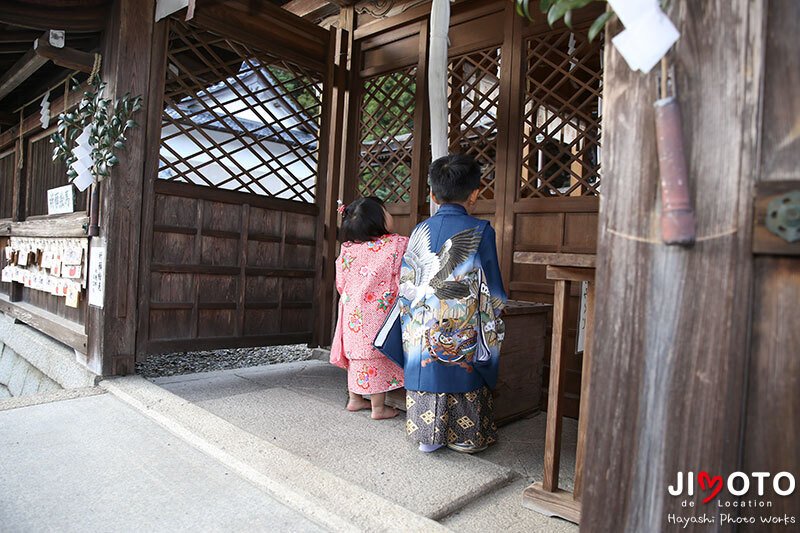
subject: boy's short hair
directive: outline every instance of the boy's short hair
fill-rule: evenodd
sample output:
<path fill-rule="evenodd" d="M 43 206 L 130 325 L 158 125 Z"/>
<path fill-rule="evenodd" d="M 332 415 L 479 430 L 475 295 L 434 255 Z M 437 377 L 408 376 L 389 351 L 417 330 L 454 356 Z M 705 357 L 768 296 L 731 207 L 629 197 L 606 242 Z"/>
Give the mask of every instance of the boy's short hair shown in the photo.
<path fill-rule="evenodd" d="M 473 157 L 463 154 L 452 154 L 440 158 L 432 162 L 429 171 L 429 177 L 431 189 L 439 203 L 458 202 L 465 202 L 472 192 L 480 187 L 481 177 L 482 172 L 479 164 Z"/>

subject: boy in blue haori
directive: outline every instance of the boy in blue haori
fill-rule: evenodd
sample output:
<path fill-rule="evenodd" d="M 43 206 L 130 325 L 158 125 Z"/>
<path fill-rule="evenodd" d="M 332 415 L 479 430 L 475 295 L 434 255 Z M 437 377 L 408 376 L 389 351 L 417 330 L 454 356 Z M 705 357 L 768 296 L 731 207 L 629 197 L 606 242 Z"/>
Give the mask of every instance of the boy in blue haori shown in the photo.
<path fill-rule="evenodd" d="M 430 167 L 431 196 L 441 206 L 435 215 L 417 226 L 411 236 L 402 264 L 399 293 L 396 304 L 376 338 L 374 345 L 404 368 L 407 393 L 407 434 L 426 453 L 446 445 L 458 451 L 472 453 L 483 450 L 496 439 L 491 390 L 496 385 L 500 347 L 505 329 L 499 317 L 506 300 L 498 264 L 494 230 L 488 222 L 470 216 L 466 210 L 475 204 L 479 193 L 481 170 L 474 158 L 463 155 L 451 155 L 435 160 Z"/>

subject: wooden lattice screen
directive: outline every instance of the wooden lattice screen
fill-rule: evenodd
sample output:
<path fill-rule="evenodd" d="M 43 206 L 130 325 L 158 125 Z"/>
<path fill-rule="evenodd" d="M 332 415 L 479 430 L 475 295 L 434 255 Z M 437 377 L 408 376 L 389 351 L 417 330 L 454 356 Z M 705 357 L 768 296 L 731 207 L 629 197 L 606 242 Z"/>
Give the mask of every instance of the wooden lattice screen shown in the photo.
<path fill-rule="evenodd" d="M 452 58 L 449 65 L 449 144 L 451 153 L 464 153 L 474 156 L 482 166 L 482 174 L 480 198 L 489 200 L 494 199 L 497 141 L 497 115 L 500 93 L 500 47 L 495 46 Z"/>
<path fill-rule="evenodd" d="M 159 178 L 163 179 L 310 203 L 314 201 L 318 158 L 321 104 L 321 77 L 318 73 L 285 59 L 173 18 L 170 25 L 159 172 Z"/>
<path fill-rule="evenodd" d="M 374 195 L 389 203 L 408 202 L 410 198 L 416 83 L 416 66 L 374 76 L 363 80 L 360 113 L 359 193 L 365 196 Z"/>
<path fill-rule="evenodd" d="M 527 65 L 523 130 L 522 170 L 519 191 L 519 198 L 539 197 L 590 196 L 599 194 L 600 180 L 600 122 L 602 83 L 601 53 L 602 38 L 589 44 L 585 30 L 572 32 L 560 30 L 534 36 L 526 40 Z"/>

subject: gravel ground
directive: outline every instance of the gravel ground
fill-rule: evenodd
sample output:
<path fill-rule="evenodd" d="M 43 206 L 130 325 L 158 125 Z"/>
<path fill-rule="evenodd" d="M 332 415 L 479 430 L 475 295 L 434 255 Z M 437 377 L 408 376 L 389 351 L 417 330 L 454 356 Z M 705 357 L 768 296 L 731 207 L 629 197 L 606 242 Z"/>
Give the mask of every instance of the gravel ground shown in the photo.
<path fill-rule="evenodd" d="M 148 378 L 177 375 L 265 365 L 288 362 L 307 360 L 312 357 L 312 350 L 303 344 L 291 345 L 206 351 L 161 354 L 149 356 L 146 361 L 136 364 L 136 373 Z"/>

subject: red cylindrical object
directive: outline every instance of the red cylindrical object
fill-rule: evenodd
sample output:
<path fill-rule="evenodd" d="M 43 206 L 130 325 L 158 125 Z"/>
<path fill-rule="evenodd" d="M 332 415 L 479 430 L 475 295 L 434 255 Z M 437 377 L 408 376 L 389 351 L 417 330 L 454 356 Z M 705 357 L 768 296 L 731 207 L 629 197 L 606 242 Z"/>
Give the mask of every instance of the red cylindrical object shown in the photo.
<path fill-rule="evenodd" d="M 695 241 L 695 216 L 688 185 L 688 172 L 683 143 L 682 124 L 679 104 L 673 96 L 655 101 L 656 133 L 660 175 L 662 206 L 661 223 L 664 244 L 691 246 Z"/>

